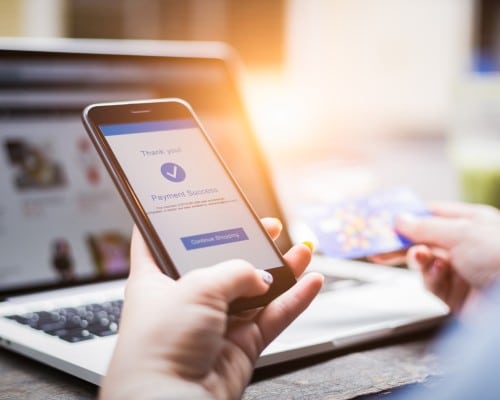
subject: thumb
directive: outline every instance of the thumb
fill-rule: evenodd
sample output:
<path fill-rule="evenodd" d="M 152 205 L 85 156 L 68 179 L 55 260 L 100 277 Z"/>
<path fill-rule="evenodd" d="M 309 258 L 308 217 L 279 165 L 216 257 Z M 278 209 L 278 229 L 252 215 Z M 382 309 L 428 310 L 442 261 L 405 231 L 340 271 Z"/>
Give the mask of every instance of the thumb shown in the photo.
<path fill-rule="evenodd" d="M 466 222 L 462 219 L 452 219 L 434 216 L 418 217 L 410 215 L 403 215 L 397 218 L 395 226 L 398 232 L 416 244 L 426 244 L 440 247 L 444 249 L 449 249 L 458 243 L 463 232 L 467 228 L 462 225 Z"/>
<path fill-rule="evenodd" d="M 269 288 L 273 280 L 272 276 L 269 272 L 255 268 L 249 263 L 243 260 L 236 259 L 220 263 L 215 266 L 193 270 L 181 278 L 179 282 L 183 284 L 193 293 L 199 293 L 220 299 L 228 304 L 237 298 L 242 297 L 251 297 L 264 294 Z"/>
<path fill-rule="evenodd" d="M 136 225 L 134 225 L 132 234 L 130 260 L 130 278 L 149 273 L 161 273 L 161 272 L 139 230 Z"/>

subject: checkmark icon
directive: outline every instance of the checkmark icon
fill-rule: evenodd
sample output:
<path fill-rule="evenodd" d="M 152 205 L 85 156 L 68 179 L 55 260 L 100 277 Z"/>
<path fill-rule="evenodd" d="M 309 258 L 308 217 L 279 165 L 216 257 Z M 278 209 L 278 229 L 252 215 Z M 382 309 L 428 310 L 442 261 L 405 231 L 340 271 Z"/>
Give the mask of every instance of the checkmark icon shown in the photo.
<path fill-rule="evenodd" d="M 184 169 L 180 166 L 174 163 L 166 163 L 161 166 L 161 172 L 164 177 L 168 180 L 172 182 L 177 182 L 175 183 L 181 182 L 185 179 L 186 175 Z"/>
<path fill-rule="evenodd" d="M 178 167 L 176 164 L 173 168 L 173 169 L 172 173 L 167 171 L 166 174 L 171 177 L 171 178 L 175 180 L 177 175 Z"/>

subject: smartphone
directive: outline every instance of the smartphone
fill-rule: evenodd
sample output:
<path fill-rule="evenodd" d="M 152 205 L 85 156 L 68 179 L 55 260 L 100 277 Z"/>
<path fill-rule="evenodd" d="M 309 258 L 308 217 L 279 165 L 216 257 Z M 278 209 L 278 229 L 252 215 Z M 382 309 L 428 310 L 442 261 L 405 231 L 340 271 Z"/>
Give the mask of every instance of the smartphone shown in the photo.
<path fill-rule="evenodd" d="M 296 283 L 295 277 L 244 195 L 208 136 L 189 104 L 181 99 L 151 100 L 94 104 L 85 108 L 82 115 L 83 122 L 94 145 L 157 263 L 164 273 L 175 279 L 194 269 L 209 266 L 234 258 L 245 259 L 257 268 L 264 269 L 273 275 L 273 283 L 266 294 L 251 298 L 239 298 L 231 304 L 230 311 L 235 312 L 264 306 Z"/>

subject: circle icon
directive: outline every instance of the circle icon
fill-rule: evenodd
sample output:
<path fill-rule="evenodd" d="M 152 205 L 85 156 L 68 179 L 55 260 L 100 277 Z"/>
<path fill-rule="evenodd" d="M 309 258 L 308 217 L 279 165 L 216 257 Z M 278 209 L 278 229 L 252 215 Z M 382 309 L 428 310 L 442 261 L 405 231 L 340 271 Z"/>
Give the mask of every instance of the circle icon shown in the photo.
<path fill-rule="evenodd" d="M 164 177 L 168 180 L 172 182 L 176 182 L 176 183 L 184 181 L 186 174 L 183 168 L 177 164 L 168 162 L 170 163 L 164 163 L 161 167 L 161 172 Z"/>

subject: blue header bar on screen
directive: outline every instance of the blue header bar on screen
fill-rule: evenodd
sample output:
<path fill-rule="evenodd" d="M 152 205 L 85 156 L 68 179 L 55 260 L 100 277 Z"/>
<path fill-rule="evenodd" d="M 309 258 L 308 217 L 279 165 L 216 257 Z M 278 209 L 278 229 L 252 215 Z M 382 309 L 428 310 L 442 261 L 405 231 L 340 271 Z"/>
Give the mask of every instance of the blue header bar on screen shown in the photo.
<path fill-rule="evenodd" d="M 163 120 L 132 123 L 116 124 L 100 125 L 99 127 L 105 136 L 109 136 L 127 134 L 132 134 L 156 131 L 171 130 L 191 128 L 196 127 L 196 122 L 191 119 L 175 119 L 171 120 Z"/>

